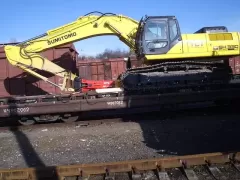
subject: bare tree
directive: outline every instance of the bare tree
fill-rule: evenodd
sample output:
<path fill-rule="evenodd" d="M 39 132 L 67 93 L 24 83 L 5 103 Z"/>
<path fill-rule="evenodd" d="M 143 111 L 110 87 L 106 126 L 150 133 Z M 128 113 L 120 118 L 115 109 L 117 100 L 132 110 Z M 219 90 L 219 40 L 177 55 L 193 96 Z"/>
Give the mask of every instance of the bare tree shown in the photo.
<path fill-rule="evenodd" d="M 80 60 L 85 60 L 92 59 L 96 59 L 96 57 L 94 56 L 89 56 L 83 55 L 79 55 L 78 58 Z"/>
<path fill-rule="evenodd" d="M 101 59 L 117 58 L 129 57 L 128 56 L 130 55 L 130 51 L 126 51 L 118 49 L 114 50 L 109 49 L 105 49 L 104 52 L 100 53 L 96 55 L 96 58 Z"/>
<path fill-rule="evenodd" d="M 17 43 L 17 39 L 15 38 L 11 38 L 9 42 L 12 43 Z"/>
<path fill-rule="evenodd" d="M 95 56 L 91 56 L 79 55 L 79 60 L 96 59 L 101 59 L 101 60 L 113 58 L 123 58 L 128 57 L 134 55 L 134 52 L 126 50 L 120 50 L 119 48 L 114 50 L 109 49 L 105 49 L 102 53 L 99 53 Z"/>

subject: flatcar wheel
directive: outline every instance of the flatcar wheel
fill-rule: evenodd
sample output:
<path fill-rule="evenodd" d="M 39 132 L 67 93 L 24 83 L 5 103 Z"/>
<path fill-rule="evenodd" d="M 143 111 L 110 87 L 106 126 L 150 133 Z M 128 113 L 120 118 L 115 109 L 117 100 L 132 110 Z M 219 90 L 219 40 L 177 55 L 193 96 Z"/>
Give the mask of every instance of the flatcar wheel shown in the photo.
<path fill-rule="evenodd" d="M 70 116 L 66 115 L 62 117 L 62 121 L 66 123 L 70 123 L 74 122 L 78 120 L 79 116 L 75 115 L 75 116 L 68 115 Z"/>
<path fill-rule="evenodd" d="M 24 117 L 18 120 L 18 122 L 22 125 L 27 126 L 28 125 L 32 125 L 36 123 L 37 122 L 33 119 L 31 119 Z"/>

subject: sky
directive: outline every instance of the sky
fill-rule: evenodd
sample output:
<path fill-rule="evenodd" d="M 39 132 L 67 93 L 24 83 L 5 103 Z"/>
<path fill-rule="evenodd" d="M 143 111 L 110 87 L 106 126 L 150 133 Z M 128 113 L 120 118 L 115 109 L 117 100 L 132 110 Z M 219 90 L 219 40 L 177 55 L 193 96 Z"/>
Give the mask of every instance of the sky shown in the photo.
<path fill-rule="evenodd" d="M 0 17 L 0 43 L 5 43 L 15 39 L 18 41 L 23 41 L 44 33 L 49 30 L 53 29 L 71 22 L 75 21 L 78 17 L 93 11 L 99 11 L 105 13 L 113 13 L 128 16 L 138 21 L 145 15 L 153 16 L 162 15 L 172 15 L 176 16 L 179 22 L 182 33 L 192 33 L 205 26 L 211 26 L 224 25 L 231 31 L 240 31 L 240 0 L 203 0 L 199 1 L 185 0 L 125 0 L 118 1 L 110 0 L 32 0 L 23 0 L 19 1 L 15 0 L 1 0 Z M 129 48 L 124 44 L 115 36 L 100 36 L 76 42 L 75 45 L 80 55 L 95 55 L 102 52 L 107 48 L 114 49 L 118 48 L 126 51 Z"/>

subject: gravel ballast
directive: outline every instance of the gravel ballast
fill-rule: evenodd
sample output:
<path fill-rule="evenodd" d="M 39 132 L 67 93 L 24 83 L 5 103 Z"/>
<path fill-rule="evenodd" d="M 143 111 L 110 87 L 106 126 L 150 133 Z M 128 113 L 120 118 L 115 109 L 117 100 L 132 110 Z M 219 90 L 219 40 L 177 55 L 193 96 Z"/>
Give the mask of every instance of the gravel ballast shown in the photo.
<path fill-rule="evenodd" d="M 207 115 L 184 117 L 175 117 L 171 119 L 149 120 L 145 120 L 137 122 L 119 122 L 87 127 L 82 127 L 74 125 L 64 125 L 58 126 L 50 125 L 38 126 L 31 128 L 18 129 L 12 128 L 0 132 L 0 154 L 1 158 L 0 165 L 1 168 L 18 168 L 42 166 L 48 166 L 87 163 L 106 162 L 128 160 L 142 159 L 158 157 L 202 153 L 207 153 L 234 150 L 238 150 L 240 147 L 237 142 L 239 134 L 239 129 L 240 125 L 239 118 L 240 116 L 235 114 L 227 115 Z"/>

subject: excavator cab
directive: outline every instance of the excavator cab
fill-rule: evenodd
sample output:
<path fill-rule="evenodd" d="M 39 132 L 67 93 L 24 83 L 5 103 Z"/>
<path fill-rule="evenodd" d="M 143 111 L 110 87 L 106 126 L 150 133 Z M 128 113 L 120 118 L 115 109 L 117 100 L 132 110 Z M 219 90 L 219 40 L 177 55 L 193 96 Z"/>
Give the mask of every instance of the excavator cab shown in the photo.
<path fill-rule="evenodd" d="M 143 17 L 139 23 L 139 24 L 136 36 L 136 46 L 137 54 L 140 55 L 146 55 L 163 54 L 167 53 L 176 43 L 182 40 L 181 38 L 181 34 L 178 22 L 175 16 L 146 16 L 143 20 Z"/>

